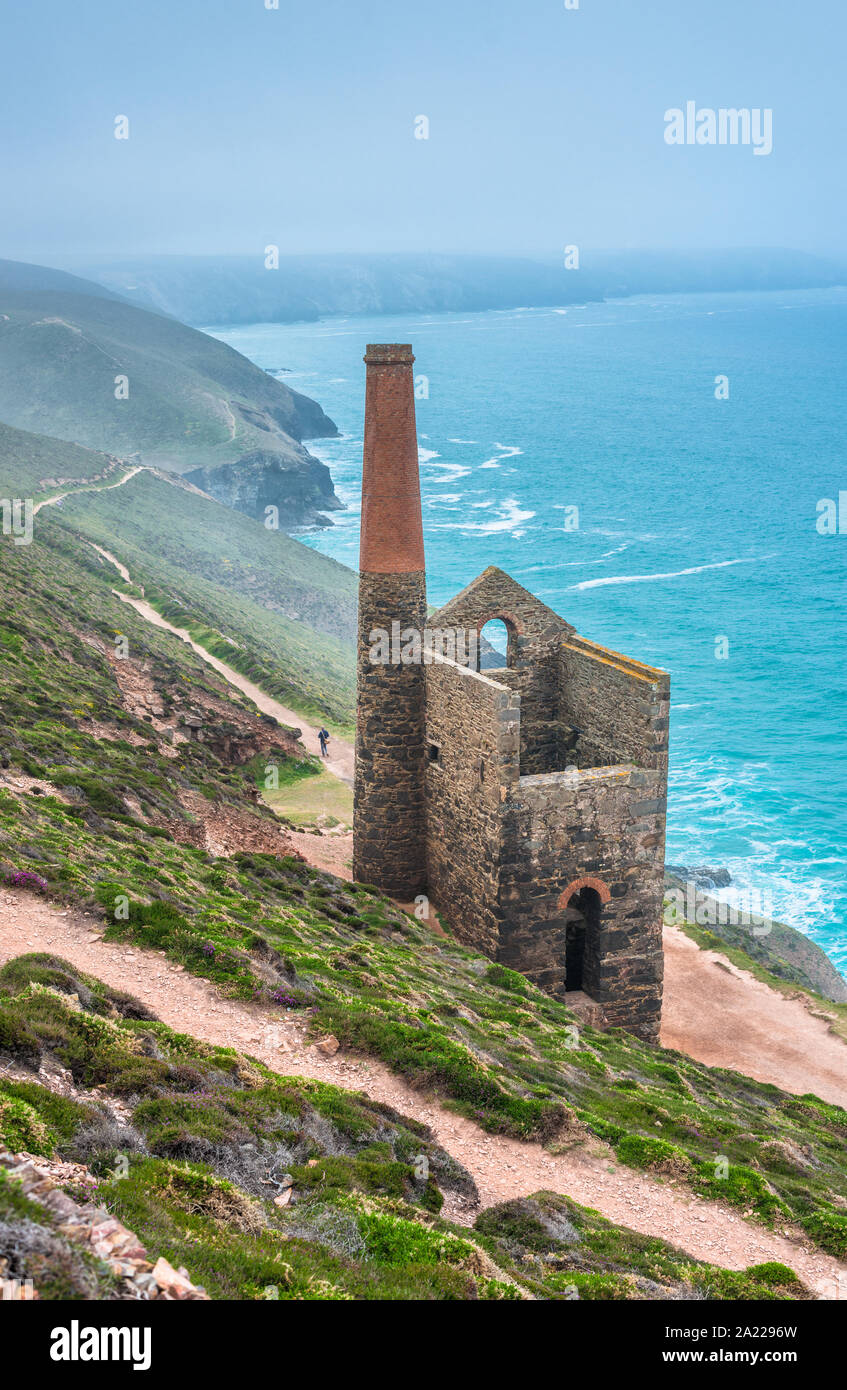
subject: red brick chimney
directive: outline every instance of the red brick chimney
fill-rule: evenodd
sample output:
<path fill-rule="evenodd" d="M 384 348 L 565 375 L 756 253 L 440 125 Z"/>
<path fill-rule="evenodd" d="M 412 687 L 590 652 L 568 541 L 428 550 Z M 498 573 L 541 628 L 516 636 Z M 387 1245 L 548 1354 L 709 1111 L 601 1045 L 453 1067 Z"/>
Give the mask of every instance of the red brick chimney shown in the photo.
<path fill-rule="evenodd" d="M 376 633 L 396 635 L 411 628 L 423 633 L 426 621 L 425 571 L 414 398 L 413 355 L 410 345 L 369 345 L 364 359 L 367 366 L 360 557 L 353 869 L 355 880 L 370 884 L 403 901 L 410 901 L 425 885 L 424 724 L 424 667 L 395 660 L 375 660 Z"/>
<path fill-rule="evenodd" d="M 368 345 L 364 360 L 367 365 L 360 554 L 360 571 L 370 573 L 404 573 L 424 571 L 424 557 L 414 396 L 413 364 L 415 359 L 410 344 Z"/>

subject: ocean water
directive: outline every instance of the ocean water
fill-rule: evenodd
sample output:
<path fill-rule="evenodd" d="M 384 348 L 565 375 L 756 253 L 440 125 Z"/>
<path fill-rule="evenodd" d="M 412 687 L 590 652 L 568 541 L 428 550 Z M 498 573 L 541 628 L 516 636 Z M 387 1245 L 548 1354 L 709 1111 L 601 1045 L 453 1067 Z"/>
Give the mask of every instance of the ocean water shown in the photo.
<path fill-rule="evenodd" d="M 642 297 L 583 307 L 379 317 L 210 330 L 296 389 L 317 399 L 343 432 L 340 440 L 309 443 L 329 466 L 346 511 L 333 515 L 334 527 L 305 537 L 306 543 L 357 566 L 365 346 L 368 341 L 412 341 L 429 396 L 417 401 L 429 599 L 440 604 L 490 564 L 500 565 L 589 637 L 671 672 L 672 681 L 668 861 L 726 866 L 745 901 L 801 928 L 847 969 L 847 535 L 819 535 L 817 503 L 847 489 L 847 290 Z M 729 400 L 716 400 L 716 377 L 729 378 Z M 578 530 L 565 529 L 573 507 L 578 508 Z"/>

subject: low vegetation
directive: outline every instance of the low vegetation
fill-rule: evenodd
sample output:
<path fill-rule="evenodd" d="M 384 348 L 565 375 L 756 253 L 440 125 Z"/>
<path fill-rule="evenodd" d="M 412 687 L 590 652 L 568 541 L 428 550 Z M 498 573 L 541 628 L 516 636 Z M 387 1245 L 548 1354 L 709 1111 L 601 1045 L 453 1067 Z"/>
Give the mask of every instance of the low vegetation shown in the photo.
<path fill-rule="evenodd" d="M 315 1081 L 279 1076 L 254 1058 L 173 1032 L 133 999 L 79 972 L 58 957 L 34 955 L 17 958 L 0 970 L 0 1057 L 36 1077 L 47 1060 L 69 1072 L 74 1097 L 58 1097 L 40 1081 L 0 1078 L 0 1146 L 73 1160 L 100 1178 L 95 1200 L 139 1237 L 152 1261 L 163 1256 L 218 1299 L 416 1300 L 758 1298 L 793 1300 L 810 1296 L 788 1268 L 760 1265 L 736 1275 L 692 1260 L 664 1242 L 636 1235 L 561 1197 L 545 1193 L 485 1210 L 470 1230 L 440 1217 L 445 1192 L 476 1198 L 471 1176 L 435 1143 L 426 1127 L 364 1097 Z M 0 1168 L 0 1264 L 9 1278 L 32 1279 L 42 1298 L 108 1297 L 116 1281 L 99 1262 L 64 1243 L 50 1211 L 26 1198 Z"/>
<path fill-rule="evenodd" d="M 183 743 L 167 758 L 152 723 L 128 712 L 107 647 L 118 632 L 168 708 L 216 700 L 218 733 L 248 710 L 184 645 L 150 627 L 115 599 L 93 551 L 61 526 L 41 532 L 31 547 L 4 547 L 4 577 L 11 599 L 0 621 L 0 771 L 0 877 L 17 890 L 35 891 L 106 917 L 108 937 L 159 950 L 236 997 L 259 1001 L 272 1011 L 301 1011 L 315 1033 L 333 1032 L 345 1047 L 376 1057 L 416 1086 L 428 1089 L 490 1132 L 557 1144 L 605 1145 L 610 1159 L 735 1206 L 745 1219 L 801 1232 L 834 1256 L 847 1255 L 846 1112 L 812 1095 L 797 1097 L 729 1071 L 711 1068 L 617 1031 L 592 1030 L 522 977 L 473 954 L 429 923 L 407 915 L 366 885 L 343 883 L 289 855 L 255 850 L 217 856 L 158 824 L 191 826 L 186 796 L 221 814 L 251 814 L 260 826 L 271 814 L 255 804 L 256 763 L 224 756 L 213 741 Z M 206 1087 L 189 1040 L 186 1078 L 167 1102 L 146 1087 L 153 1069 L 178 1066 L 169 1049 L 161 1058 L 128 1039 L 157 1039 L 162 1028 L 83 981 L 92 998 L 62 988 L 60 965 L 39 962 L 7 980 L 7 999 L 0 1000 L 0 1052 L 30 1070 L 46 1049 L 59 1049 L 83 1088 L 105 1084 L 131 1099 L 144 1162 L 196 1162 L 255 1197 L 243 1174 L 216 1169 L 207 1151 L 161 1151 L 151 1136 L 179 1132 L 194 1112 L 210 1132 L 232 1135 L 232 1114 Z M 438 1218 L 391 1164 L 408 1163 L 408 1151 L 382 1154 L 376 1176 L 360 1163 L 378 1160 L 337 1142 L 314 1153 L 298 1147 L 289 1161 L 300 1169 L 316 1156 L 343 1205 L 360 1188 L 378 1215 L 399 1216 L 382 1202 L 403 1202 L 402 1219 L 426 1224 Z M 41 1147 L 63 1138 L 58 1115 L 48 1116 L 29 1094 L 16 1092 L 5 1123 Z M 150 1222 L 164 1221 L 168 1204 L 150 1198 Z M 321 1265 L 317 1278 L 360 1296 Z M 299 1190 L 310 1195 L 317 1178 L 298 1171 Z M 233 1067 L 219 1056 L 214 1064 L 232 1087 Z M 379 1236 L 389 1250 L 394 1227 L 386 1217 Z M 458 1287 L 469 1291 L 468 1275 L 449 1266 Z M 149 1178 L 132 1178 L 139 1205 Z M 179 1216 L 180 1239 L 190 1243 L 191 1229 Z"/>

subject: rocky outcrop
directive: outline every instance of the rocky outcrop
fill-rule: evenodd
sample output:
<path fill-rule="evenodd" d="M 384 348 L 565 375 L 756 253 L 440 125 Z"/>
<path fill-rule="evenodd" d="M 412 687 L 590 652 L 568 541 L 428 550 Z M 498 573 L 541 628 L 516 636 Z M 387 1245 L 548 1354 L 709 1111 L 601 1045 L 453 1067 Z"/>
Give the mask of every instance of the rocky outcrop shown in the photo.
<path fill-rule="evenodd" d="M 195 469 L 183 476 L 188 481 L 217 500 L 269 526 L 288 532 L 308 527 L 332 525 L 327 512 L 341 509 L 343 505 L 336 497 L 329 469 L 305 450 L 300 449 L 285 455 L 271 451 L 257 450 L 246 454 L 237 461 L 220 467 Z"/>
<path fill-rule="evenodd" d="M 136 1300 L 195 1301 L 209 1299 L 204 1289 L 193 1284 L 186 1269 L 175 1270 L 163 1256 L 153 1264 L 136 1236 L 93 1199 L 99 1180 L 83 1165 L 0 1149 L 0 1166 L 8 1177 L 17 1181 L 24 1196 L 44 1210 L 44 1227 L 30 1220 L 19 1221 L 20 1230 L 13 1242 L 7 1229 L 7 1245 L 14 1250 L 14 1259 L 0 1261 L 0 1299 L 7 1301 L 31 1301 L 40 1297 L 37 1281 L 27 1274 L 29 1268 L 55 1263 L 66 1249 L 66 1266 L 79 1277 L 71 1283 L 76 1297 L 103 1297 L 84 1264 L 75 1270 L 71 1252 L 76 1249 L 107 1266 L 116 1283 L 111 1298 Z M 67 1184 L 92 1191 L 92 1201 L 78 1202 L 61 1189 Z M 27 1258 L 30 1251 L 36 1252 L 40 1259 Z"/>

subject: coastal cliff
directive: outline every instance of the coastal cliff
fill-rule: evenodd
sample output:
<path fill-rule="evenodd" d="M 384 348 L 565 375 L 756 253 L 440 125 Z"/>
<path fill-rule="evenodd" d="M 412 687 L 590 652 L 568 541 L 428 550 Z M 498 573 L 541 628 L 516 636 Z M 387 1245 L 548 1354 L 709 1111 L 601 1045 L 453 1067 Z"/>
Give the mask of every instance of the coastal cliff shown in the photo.
<path fill-rule="evenodd" d="M 283 454 L 262 450 L 256 450 L 231 463 L 215 468 L 198 468 L 184 475 L 187 480 L 220 502 L 265 524 L 278 521 L 280 529 L 289 530 L 333 524 L 324 513 L 341 509 L 343 504 L 336 497 L 329 469 L 305 450 Z M 278 509 L 275 518 L 269 507 Z"/>

